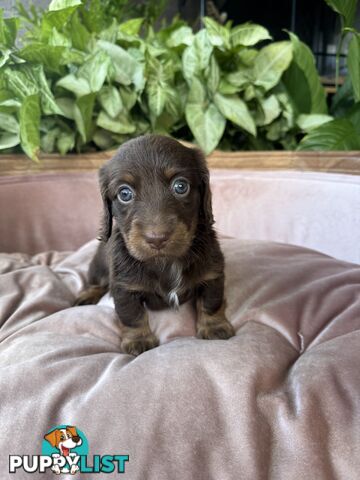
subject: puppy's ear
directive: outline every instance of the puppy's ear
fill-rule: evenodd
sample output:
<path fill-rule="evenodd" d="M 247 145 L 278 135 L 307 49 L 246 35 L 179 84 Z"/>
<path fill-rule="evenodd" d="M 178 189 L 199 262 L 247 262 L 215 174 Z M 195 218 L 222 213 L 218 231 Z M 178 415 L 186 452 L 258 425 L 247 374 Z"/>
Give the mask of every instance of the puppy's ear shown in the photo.
<path fill-rule="evenodd" d="M 100 241 L 107 242 L 111 235 L 112 231 L 112 217 L 113 219 L 112 211 L 112 206 L 111 201 L 108 195 L 108 185 L 109 181 L 107 169 L 107 165 L 105 165 L 100 168 L 99 173 L 99 178 L 100 190 L 102 198 L 103 204 L 103 215 L 101 221 L 101 225 L 99 234 L 98 238 Z"/>
<path fill-rule="evenodd" d="M 204 155 L 199 149 L 194 150 L 195 160 L 198 165 L 201 179 L 200 190 L 200 203 L 200 217 L 204 222 L 210 226 L 214 224 L 214 221 L 212 209 L 212 202 L 210 186 L 209 181 L 209 171 L 207 167 L 206 160 Z"/>
<path fill-rule="evenodd" d="M 48 441 L 51 445 L 53 447 L 57 447 L 58 444 L 60 440 L 59 430 L 55 430 L 51 432 L 44 436 L 44 439 Z"/>

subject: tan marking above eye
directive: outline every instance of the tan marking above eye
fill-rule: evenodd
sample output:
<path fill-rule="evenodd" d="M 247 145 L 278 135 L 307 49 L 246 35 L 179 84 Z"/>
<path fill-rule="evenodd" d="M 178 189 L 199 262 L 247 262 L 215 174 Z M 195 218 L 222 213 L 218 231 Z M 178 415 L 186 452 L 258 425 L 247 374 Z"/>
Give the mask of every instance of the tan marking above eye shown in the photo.
<path fill-rule="evenodd" d="M 165 169 L 164 172 L 165 177 L 170 180 L 172 178 L 179 173 L 178 169 L 174 167 L 169 167 Z"/>
<path fill-rule="evenodd" d="M 130 183 L 128 184 L 133 185 L 135 182 L 135 177 L 129 173 L 125 173 L 121 175 L 120 181 L 126 183 Z"/>

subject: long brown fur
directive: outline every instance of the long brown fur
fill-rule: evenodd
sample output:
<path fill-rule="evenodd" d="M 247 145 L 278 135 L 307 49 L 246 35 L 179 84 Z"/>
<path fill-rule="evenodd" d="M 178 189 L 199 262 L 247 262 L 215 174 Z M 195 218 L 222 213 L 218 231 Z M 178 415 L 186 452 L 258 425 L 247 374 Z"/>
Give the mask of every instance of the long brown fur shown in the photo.
<path fill-rule="evenodd" d="M 146 308 L 154 309 L 173 308 L 186 301 L 193 300 L 198 309 L 198 337 L 207 339 L 232 337 L 234 330 L 224 315 L 224 259 L 214 230 L 209 175 L 204 156 L 199 150 L 185 147 L 171 138 L 155 135 L 149 135 L 136 138 L 122 145 L 114 157 L 101 168 L 99 174 L 100 187 L 103 203 L 103 215 L 99 247 L 89 269 L 89 289 L 80 295 L 78 304 L 97 302 L 99 295 L 108 288 L 114 298 L 115 308 L 123 325 L 121 348 L 127 353 L 136 355 L 157 345 L 158 341 L 149 328 Z M 134 199 L 126 205 L 119 200 L 119 188 L 128 184 L 134 193 Z M 174 193 L 173 183 L 178 178 L 185 179 L 190 188 L 188 194 L 181 196 Z"/>

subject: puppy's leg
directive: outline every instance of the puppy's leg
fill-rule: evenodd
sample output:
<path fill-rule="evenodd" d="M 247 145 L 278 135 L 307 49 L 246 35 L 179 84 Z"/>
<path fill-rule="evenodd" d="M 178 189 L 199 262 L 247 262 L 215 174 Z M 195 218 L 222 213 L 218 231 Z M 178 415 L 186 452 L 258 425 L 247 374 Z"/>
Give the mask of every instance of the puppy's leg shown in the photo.
<path fill-rule="evenodd" d="M 123 325 L 122 331 L 121 348 L 125 353 L 137 356 L 145 351 L 156 347 L 159 343 L 157 338 L 150 330 L 147 311 L 146 311 L 141 297 L 141 293 L 128 291 L 120 287 L 116 287 L 111 289 L 114 297 L 115 309 Z"/>
<path fill-rule="evenodd" d="M 81 292 L 76 300 L 75 305 L 81 305 L 96 304 L 108 290 L 109 284 L 109 270 L 106 252 L 106 248 L 105 244 L 101 242 L 99 245 L 94 257 L 90 263 L 89 272 L 89 285 L 85 290 Z"/>
<path fill-rule="evenodd" d="M 209 281 L 206 285 L 202 287 L 197 303 L 197 337 L 205 339 L 226 339 L 235 335 L 234 329 L 225 316 L 224 283 L 224 277 L 220 277 L 216 279 Z"/>

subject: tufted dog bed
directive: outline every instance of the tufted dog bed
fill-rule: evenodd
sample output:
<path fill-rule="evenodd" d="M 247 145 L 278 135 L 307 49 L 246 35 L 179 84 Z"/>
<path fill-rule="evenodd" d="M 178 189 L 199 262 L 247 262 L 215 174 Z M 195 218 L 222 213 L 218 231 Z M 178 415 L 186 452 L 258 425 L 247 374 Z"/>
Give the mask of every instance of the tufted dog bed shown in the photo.
<path fill-rule="evenodd" d="M 212 179 L 215 215 L 226 260 L 227 313 L 238 334 L 227 341 L 208 341 L 195 339 L 194 313 L 189 305 L 183 305 L 179 312 L 165 311 L 151 315 L 151 325 L 161 339 L 161 346 L 134 359 L 119 350 L 119 325 L 108 294 L 96 306 L 72 307 L 75 297 L 84 285 L 88 265 L 96 247 L 96 231 L 100 208 L 94 172 L 1 177 L 0 184 L 0 296 L 0 478 L 52 478 L 53 473 L 9 473 L 9 455 L 40 455 L 44 436 L 54 425 L 74 425 L 87 436 L 90 455 L 129 454 L 123 479 L 247 480 L 358 479 L 360 474 L 360 241 L 360 177 L 343 173 L 226 170 L 212 169 Z M 119 473 L 99 474 L 90 478 L 119 478 Z"/>

